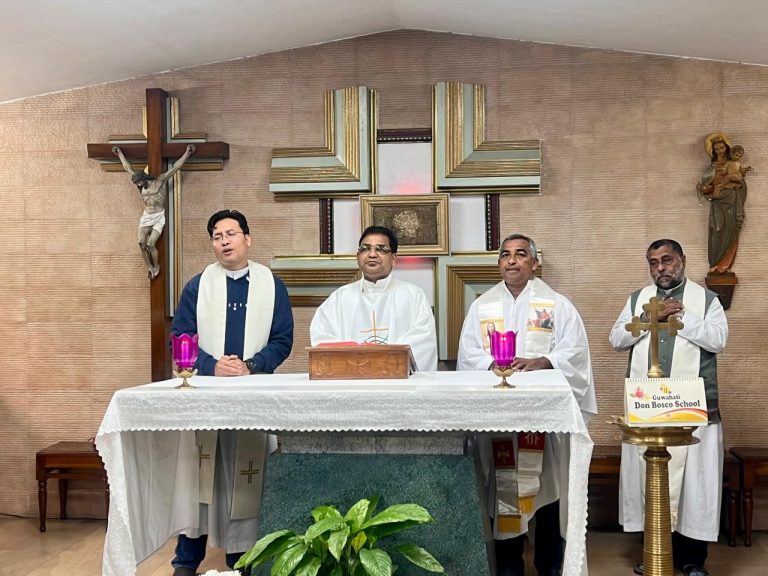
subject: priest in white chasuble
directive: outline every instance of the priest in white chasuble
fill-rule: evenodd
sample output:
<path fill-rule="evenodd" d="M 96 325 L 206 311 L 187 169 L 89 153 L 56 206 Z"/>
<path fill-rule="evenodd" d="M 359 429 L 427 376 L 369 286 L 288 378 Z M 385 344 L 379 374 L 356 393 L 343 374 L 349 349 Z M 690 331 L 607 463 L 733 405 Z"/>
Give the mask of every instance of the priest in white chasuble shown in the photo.
<path fill-rule="evenodd" d="M 189 281 L 183 291 L 172 327 L 172 334 L 198 334 L 200 348 L 196 367 L 201 375 L 226 377 L 273 372 L 290 354 L 293 341 L 293 317 L 288 295 L 284 285 L 269 269 L 246 258 L 252 242 L 247 221 L 242 213 L 232 210 L 223 210 L 210 217 L 207 227 L 217 261 Z M 207 545 L 225 548 L 227 565 L 232 567 L 242 554 L 256 542 L 263 476 L 263 465 L 269 451 L 277 445 L 275 439 L 261 432 L 231 431 L 197 431 L 196 438 L 200 455 L 200 502 L 198 527 L 179 536 L 174 560 L 174 576 L 194 576 L 205 555 Z"/>
<path fill-rule="evenodd" d="M 437 367 L 437 344 L 434 317 L 423 290 L 415 285 L 395 278 L 391 274 L 397 259 L 398 241 L 394 233 L 386 227 L 370 226 L 362 233 L 357 254 L 357 262 L 363 276 L 360 280 L 342 287 L 333 292 L 315 313 L 310 328 L 311 345 L 315 346 L 324 343 L 349 341 L 359 343 L 367 342 L 381 344 L 405 344 L 411 347 L 418 371 L 435 371 Z"/>
<path fill-rule="evenodd" d="M 636 316 L 645 317 L 642 306 L 655 296 L 665 306 L 658 316 L 658 321 L 665 322 L 673 315 L 677 315 L 684 325 L 674 337 L 662 332 L 659 339 L 659 365 L 665 377 L 701 377 L 704 382 L 709 424 L 697 428 L 693 434 L 700 442 L 692 446 L 667 448 L 672 458 L 669 463 L 670 499 L 673 535 L 673 564 L 687 576 L 707 576 L 704 566 L 707 555 L 707 541 L 717 541 L 719 531 L 723 460 L 723 434 L 718 405 L 717 354 L 724 349 L 728 335 L 728 325 L 724 310 L 715 293 L 693 282 L 685 276 L 686 257 L 680 244 L 672 239 L 660 239 L 651 244 L 646 253 L 652 284 L 631 294 L 610 333 L 609 341 L 616 351 L 630 350 L 628 377 L 646 378 L 650 359 L 650 331 L 644 331 L 636 338 L 624 327 Z M 622 444 L 619 521 L 627 532 L 643 531 L 644 527 L 644 493 L 645 463 L 642 457 L 643 447 Z M 644 573 L 642 562 L 635 566 L 635 573 Z"/>
<path fill-rule="evenodd" d="M 597 412 L 587 334 L 579 313 L 571 302 L 534 275 L 538 262 L 535 242 L 527 236 L 513 233 L 505 238 L 500 248 L 498 263 L 502 280 L 473 302 L 465 319 L 460 339 L 457 370 L 487 370 L 493 365 L 488 334 L 493 331 L 516 333 L 516 358 L 511 366 L 521 371 L 560 369 L 570 385 L 586 421 Z M 540 576 L 555 576 L 560 574 L 565 550 L 560 518 L 565 519 L 567 490 L 568 450 L 567 440 L 553 434 L 522 433 L 509 437 L 481 435 L 477 437 L 477 453 L 483 470 L 489 515 L 492 521 L 498 576 L 522 576 L 524 572 L 524 541 L 530 518 L 536 518 L 534 563 Z"/>

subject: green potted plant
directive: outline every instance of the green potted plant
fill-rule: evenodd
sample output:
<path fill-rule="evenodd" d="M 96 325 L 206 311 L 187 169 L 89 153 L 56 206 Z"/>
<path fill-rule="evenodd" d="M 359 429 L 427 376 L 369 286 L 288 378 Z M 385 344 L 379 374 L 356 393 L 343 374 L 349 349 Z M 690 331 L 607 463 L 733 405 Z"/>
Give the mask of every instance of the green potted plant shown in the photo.
<path fill-rule="evenodd" d="M 389 554 L 376 546 L 381 538 L 421 524 L 432 523 L 433 519 L 426 509 L 416 504 L 401 504 L 391 506 L 373 516 L 379 498 L 361 499 L 350 508 L 344 516 L 333 506 L 320 506 L 311 511 L 314 522 L 304 534 L 298 535 L 289 530 L 281 530 L 268 534 L 255 543 L 252 549 L 243 555 L 234 568 L 244 569 L 248 575 L 253 568 L 273 558 L 271 576 L 391 576 L 396 569 Z M 395 549 L 412 563 L 430 572 L 445 573 L 442 565 L 424 549 L 413 544 L 399 544 Z"/>

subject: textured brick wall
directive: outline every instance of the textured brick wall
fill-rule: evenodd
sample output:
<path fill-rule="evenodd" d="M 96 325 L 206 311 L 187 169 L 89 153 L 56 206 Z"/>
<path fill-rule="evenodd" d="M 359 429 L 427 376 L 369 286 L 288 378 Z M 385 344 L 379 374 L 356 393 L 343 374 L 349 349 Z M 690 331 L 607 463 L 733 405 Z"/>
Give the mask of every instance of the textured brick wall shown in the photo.
<path fill-rule="evenodd" d="M 735 268 L 741 282 L 729 313 L 731 340 L 721 359 L 721 392 L 727 444 L 764 443 L 762 379 L 768 365 L 755 319 L 766 318 L 766 258 L 763 249 L 768 200 L 762 189 L 768 162 L 765 127 L 768 116 L 768 68 L 423 32 L 399 31 L 103 85 L 0 105 L 0 319 L 0 486 L 0 513 L 36 514 L 34 452 L 59 439 L 85 439 L 94 435 L 113 391 L 149 380 L 148 280 L 136 246 L 136 225 L 143 206 L 126 174 L 107 174 L 86 157 L 86 142 L 104 142 L 110 134 L 138 132 L 146 87 L 161 87 L 181 99 L 182 128 L 230 143 L 231 157 L 223 172 L 184 175 L 185 277 L 190 277 L 212 258 L 204 226 L 210 213 L 225 206 L 250 214 L 256 259 L 267 264 L 274 255 L 317 253 L 317 202 L 277 204 L 267 190 L 270 148 L 321 144 L 322 91 L 361 83 L 379 91 L 381 128 L 430 126 L 432 83 L 445 79 L 487 84 L 489 139 L 534 137 L 542 139 L 544 159 L 541 196 L 502 199 L 502 231 L 523 231 L 535 237 L 546 255 L 546 279 L 575 302 L 588 326 L 601 416 L 592 423 L 593 435 L 597 443 L 617 442 L 617 434 L 603 423 L 607 415 L 622 412 L 620 388 L 626 359 L 607 346 L 607 334 L 629 291 L 648 281 L 643 251 L 650 241 L 663 236 L 677 237 L 687 251 L 690 277 L 701 281 L 706 271 L 706 208 L 699 207 L 693 186 L 707 162 L 701 142 L 708 132 L 722 129 L 747 148 L 746 159 L 757 171 L 749 179 L 747 219 Z M 297 309 L 295 353 L 281 369 L 300 372 L 306 368 L 304 354 L 312 310 Z M 102 513 L 101 499 L 89 504 L 75 492 L 71 513 Z M 52 493 L 49 508 L 56 514 L 56 497 Z"/>

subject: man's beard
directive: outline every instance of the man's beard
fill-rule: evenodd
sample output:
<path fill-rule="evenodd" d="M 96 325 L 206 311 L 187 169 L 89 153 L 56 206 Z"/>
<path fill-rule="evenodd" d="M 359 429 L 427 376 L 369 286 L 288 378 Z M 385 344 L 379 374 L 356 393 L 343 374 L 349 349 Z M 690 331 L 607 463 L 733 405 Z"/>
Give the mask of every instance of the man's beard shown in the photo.
<path fill-rule="evenodd" d="M 684 281 L 684 276 L 679 278 L 673 278 L 668 280 L 664 278 L 663 282 L 668 283 L 668 285 L 663 285 L 661 280 L 657 280 L 656 283 L 657 287 L 661 288 L 668 291 L 673 289 L 679 286 Z"/>

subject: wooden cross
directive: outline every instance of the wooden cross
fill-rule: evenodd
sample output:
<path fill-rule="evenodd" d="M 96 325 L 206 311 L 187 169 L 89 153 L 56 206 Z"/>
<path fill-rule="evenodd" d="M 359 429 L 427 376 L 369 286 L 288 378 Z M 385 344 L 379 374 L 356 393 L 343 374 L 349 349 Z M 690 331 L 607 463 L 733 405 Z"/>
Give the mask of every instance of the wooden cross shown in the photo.
<path fill-rule="evenodd" d="M 257 475 L 261 472 L 257 469 L 253 469 L 253 460 L 249 460 L 249 466 L 247 470 L 241 470 L 240 475 L 248 475 L 248 484 L 252 483 L 252 475 Z"/>
<path fill-rule="evenodd" d="M 659 364 L 659 338 L 658 334 L 659 330 L 663 331 L 667 331 L 670 336 L 676 336 L 678 330 L 682 329 L 685 326 L 680 321 L 677 315 L 671 315 L 666 322 L 658 322 L 658 313 L 664 309 L 664 304 L 659 301 L 657 297 L 652 297 L 648 303 L 642 305 L 643 310 L 648 314 L 649 322 L 642 322 L 639 316 L 634 316 L 631 322 L 625 325 L 625 329 L 630 332 L 635 337 L 639 337 L 642 330 L 650 330 L 651 340 L 650 344 L 651 356 L 651 363 L 647 375 L 650 378 L 660 378 L 664 376 Z"/>
<path fill-rule="evenodd" d="M 198 445 L 199 467 L 200 469 L 202 466 L 202 461 L 205 460 L 210 460 L 210 454 L 204 454 L 203 451 L 203 447 L 202 445 Z"/>
<path fill-rule="evenodd" d="M 184 165 L 183 170 L 220 170 L 224 160 L 229 157 L 229 145 L 224 142 L 204 142 L 205 134 L 198 133 L 186 135 L 178 134 L 178 119 L 173 99 L 162 89 L 152 88 L 146 90 L 146 132 L 144 141 L 134 136 L 133 143 L 120 142 L 119 146 L 128 160 L 138 165 L 138 169 L 146 165 L 150 174 L 156 176 L 166 171 L 167 161 L 181 157 L 189 143 L 194 143 L 196 147 L 194 157 Z M 153 381 L 168 379 L 170 375 L 170 353 L 168 344 L 170 331 L 169 288 L 170 272 L 168 268 L 169 257 L 167 253 L 168 238 L 172 234 L 180 235 L 180 228 L 166 233 L 165 229 L 157 245 L 160 272 L 150 283 L 151 327 L 151 365 Z M 100 144 L 88 144 L 88 157 L 102 161 L 115 161 L 116 157 L 112 151 L 115 142 Z M 170 214 L 168 227 L 174 223 L 174 215 L 169 210 L 166 198 L 166 212 Z M 138 221 L 139 214 L 125 216 Z"/>

